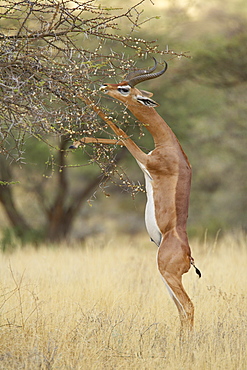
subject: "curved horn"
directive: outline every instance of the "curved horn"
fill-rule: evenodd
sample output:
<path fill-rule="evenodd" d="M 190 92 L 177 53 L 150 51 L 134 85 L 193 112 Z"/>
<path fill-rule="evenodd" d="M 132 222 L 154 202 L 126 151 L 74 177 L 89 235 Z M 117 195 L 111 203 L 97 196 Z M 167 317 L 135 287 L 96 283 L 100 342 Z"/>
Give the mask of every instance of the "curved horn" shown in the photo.
<path fill-rule="evenodd" d="M 164 61 L 165 65 L 165 66 L 161 71 L 153 73 L 148 73 L 139 75 L 132 78 L 128 80 L 129 85 L 132 87 L 139 83 L 147 80 L 156 78 L 163 74 L 167 69 L 168 65 L 166 61 Z"/>
<path fill-rule="evenodd" d="M 138 76 L 141 75 L 151 73 L 156 69 L 158 63 L 157 62 L 156 58 L 152 57 L 154 59 L 155 65 L 151 68 L 147 70 L 139 70 L 131 72 L 128 74 L 126 74 L 128 75 L 124 78 L 128 81 L 132 80 L 133 78 Z"/>

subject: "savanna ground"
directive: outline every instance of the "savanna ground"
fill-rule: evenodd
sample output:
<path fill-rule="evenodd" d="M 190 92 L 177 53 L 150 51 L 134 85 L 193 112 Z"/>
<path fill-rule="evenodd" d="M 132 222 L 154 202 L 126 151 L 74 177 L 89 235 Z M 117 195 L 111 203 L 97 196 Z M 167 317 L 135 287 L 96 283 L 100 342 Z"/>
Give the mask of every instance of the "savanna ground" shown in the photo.
<path fill-rule="evenodd" d="M 175 306 L 171 301 L 157 271 L 156 264 L 156 247 L 148 241 L 148 236 L 135 238 L 119 237 L 91 239 L 79 246 L 46 246 L 36 249 L 29 247 L 0 255 L 1 286 L 0 361 L 1 369 L 170 369 L 247 369 L 247 283 L 247 274 L 246 263 L 247 259 L 246 236 L 238 234 L 226 236 L 218 241 L 191 242 L 194 257 L 203 277 L 199 280 L 193 268 L 184 277 L 184 283 L 194 303 L 196 309 L 194 333 L 183 341 L 179 341 L 179 320 Z"/>

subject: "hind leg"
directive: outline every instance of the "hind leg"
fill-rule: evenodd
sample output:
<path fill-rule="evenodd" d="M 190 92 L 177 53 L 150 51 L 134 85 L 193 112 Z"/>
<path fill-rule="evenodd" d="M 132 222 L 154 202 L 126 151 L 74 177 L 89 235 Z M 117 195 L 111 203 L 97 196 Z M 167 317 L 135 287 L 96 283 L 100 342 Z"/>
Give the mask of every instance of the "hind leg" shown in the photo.
<path fill-rule="evenodd" d="M 190 250 L 188 246 L 183 246 L 179 238 L 172 236 L 167 237 L 169 238 L 164 238 L 159 248 L 157 258 L 158 268 L 167 287 L 169 293 L 177 307 L 179 313 L 181 324 L 182 329 L 192 329 L 193 325 L 194 317 L 194 308 L 192 303 L 190 299 L 184 289 L 182 282 L 182 275 L 189 270 L 190 266 Z"/>

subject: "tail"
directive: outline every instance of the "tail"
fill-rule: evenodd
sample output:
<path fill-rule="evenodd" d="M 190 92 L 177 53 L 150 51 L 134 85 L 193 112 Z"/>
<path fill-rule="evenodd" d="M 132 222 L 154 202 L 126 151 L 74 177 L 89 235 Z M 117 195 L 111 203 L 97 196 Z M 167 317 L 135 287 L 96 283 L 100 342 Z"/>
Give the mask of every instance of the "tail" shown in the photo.
<path fill-rule="evenodd" d="M 202 276 L 200 271 L 195 265 L 194 259 L 191 257 L 191 264 L 195 269 L 195 270 L 198 275 L 200 279 L 201 277 Z"/>

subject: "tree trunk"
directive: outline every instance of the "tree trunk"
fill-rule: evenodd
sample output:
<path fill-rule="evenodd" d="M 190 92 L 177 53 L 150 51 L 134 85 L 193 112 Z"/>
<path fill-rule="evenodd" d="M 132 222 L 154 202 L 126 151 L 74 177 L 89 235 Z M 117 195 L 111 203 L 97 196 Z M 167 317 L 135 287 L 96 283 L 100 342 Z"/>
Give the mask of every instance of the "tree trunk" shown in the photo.
<path fill-rule="evenodd" d="M 82 189 L 80 193 L 68 204 L 69 193 L 68 178 L 68 169 L 66 165 L 65 151 L 67 146 L 67 141 L 66 137 L 61 137 L 60 149 L 58 159 L 58 164 L 60 168 L 58 175 L 57 191 L 57 195 L 52 206 L 47 209 L 47 230 L 46 235 L 48 240 L 54 242 L 59 242 L 69 236 L 75 219 L 82 205 L 86 201 L 99 185 L 101 183 L 107 180 L 108 176 L 103 174 L 96 177 Z M 126 149 L 122 148 L 118 153 L 115 163 L 119 162 L 126 154 Z"/>
<path fill-rule="evenodd" d="M 101 183 L 107 180 L 107 175 L 101 174 L 84 186 L 84 188 L 68 204 L 69 194 L 68 173 L 68 169 L 66 166 L 66 153 L 67 141 L 65 136 L 61 137 L 60 148 L 57 161 L 59 166 L 56 196 L 52 204 L 49 208 L 45 208 L 45 203 L 44 194 L 40 194 L 39 198 L 46 216 L 46 229 L 44 234 L 44 238 L 52 242 L 60 242 L 68 237 L 72 229 L 73 223 L 83 204 L 91 195 L 99 185 Z M 0 182 L 0 201 L 13 228 L 17 236 L 23 240 L 34 231 L 19 211 L 16 205 L 12 187 L 11 183 L 13 179 L 10 165 L 6 159 L 0 154 Z M 122 148 L 118 153 L 115 162 L 119 162 L 124 156 L 126 152 L 126 148 Z"/>
<path fill-rule="evenodd" d="M 10 222 L 14 229 L 17 236 L 23 238 L 31 229 L 27 222 L 18 210 L 14 200 L 14 197 L 12 189 L 12 185 L 10 184 L 13 180 L 12 175 L 10 168 L 10 164 L 7 162 L 6 158 L 0 155 L 0 179 L 3 183 L 0 183 L 0 201 L 3 207 Z"/>

